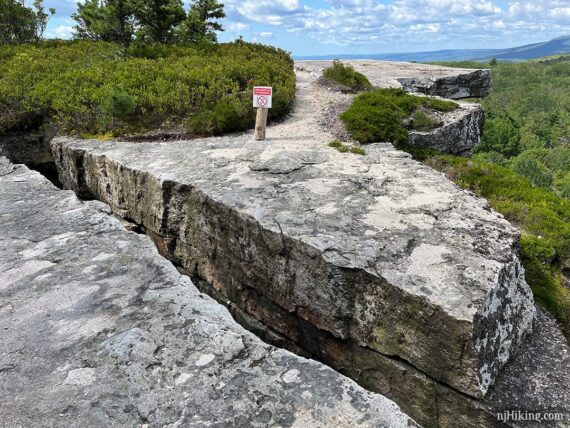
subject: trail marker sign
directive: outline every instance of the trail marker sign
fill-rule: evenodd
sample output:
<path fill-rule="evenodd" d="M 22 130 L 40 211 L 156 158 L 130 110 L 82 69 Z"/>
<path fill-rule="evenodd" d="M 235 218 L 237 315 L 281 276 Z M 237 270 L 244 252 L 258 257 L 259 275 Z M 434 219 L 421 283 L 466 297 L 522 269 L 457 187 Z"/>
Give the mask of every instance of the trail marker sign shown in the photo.
<path fill-rule="evenodd" d="M 272 87 L 253 87 L 253 107 L 258 109 L 256 117 L 255 131 L 254 136 L 255 140 L 265 140 L 266 126 L 267 123 L 268 109 L 272 107 L 272 97 L 273 91 Z"/>
<path fill-rule="evenodd" d="M 272 87 L 253 87 L 253 108 L 272 108 L 272 97 L 273 91 Z"/>

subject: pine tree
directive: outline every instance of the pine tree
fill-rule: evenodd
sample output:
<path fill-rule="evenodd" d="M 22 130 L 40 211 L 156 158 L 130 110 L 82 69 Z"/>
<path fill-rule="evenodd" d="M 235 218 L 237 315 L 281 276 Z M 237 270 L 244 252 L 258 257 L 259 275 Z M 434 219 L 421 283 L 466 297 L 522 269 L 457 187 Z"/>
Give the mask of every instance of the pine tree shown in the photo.
<path fill-rule="evenodd" d="M 174 38 L 174 31 L 176 27 L 184 21 L 186 15 L 183 6 L 182 0 L 135 0 L 135 10 L 134 14 L 140 27 L 139 34 L 140 38 L 144 40 L 163 43 L 172 41 Z"/>
<path fill-rule="evenodd" d="M 110 33 L 112 38 L 126 46 L 130 44 L 133 38 L 135 25 L 134 18 L 134 5 L 132 0 L 107 0 L 107 12 L 106 14 L 109 19 L 111 29 Z"/>
<path fill-rule="evenodd" d="M 122 43 L 124 46 L 128 46 L 132 41 L 134 33 L 134 4 L 132 0 L 87 0 L 82 4 L 78 4 L 78 11 L 73 16 L 77 24 L 75 27 L 75 37 L 84 39 L 110 41 Z"/>
<path fill-rule="evenodd" d="M 181 40 L 195 43 L 202 42 L 217 42 L 217 37 L 216 32 L 224 31 L 222 25 L 216 21 L 225 17 L 224 5 L 217 2 L 217 0 L 195 0 L 191 6 L 186 20 L 183 25 L 181 31 Z"/>

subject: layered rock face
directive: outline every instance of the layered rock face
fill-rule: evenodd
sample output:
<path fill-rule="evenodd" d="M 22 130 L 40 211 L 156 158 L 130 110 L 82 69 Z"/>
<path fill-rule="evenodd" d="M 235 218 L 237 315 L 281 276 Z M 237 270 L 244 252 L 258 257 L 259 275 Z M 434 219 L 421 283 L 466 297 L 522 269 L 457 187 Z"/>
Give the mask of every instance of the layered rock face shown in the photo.
<path fill-rule="evenodd" d="M 450 99 L 479 98 L 489 95 L 492 80 L 490 70 L 470 70 L 466 69 L 460 74 L 449 76 L 441 76 L 437 77 L 426 75 L 420 77 L 406 78 L 398 79 L 404 88 L 411 92 L 419 93 L 431 96 L 437 96 Z"/>
<path fill-rule="evenodd" d="M 470 155 L 473 149 L 481 144 L 484 118 L 484 113 L 481 105 L 475 104 L 461 103 L 459 109 L 453 112 L 441 114 L 440 118 L 443 124 L 439 127 L 429 132 L 421 132 L 413 131 L 409 132 L 409 140 L 410 144 L 429 148 L 437 150 L 443 153 L 464 156 Z"/>
<path fill-rule="evenodd" d="M 368 392 L 329 368 L 265 344 L 235 323 L 226 309 L 197 290 L 187 276 L 180 275 L 172 265 L 160 256 L 149 238 L 127 231 L 101 202 L 80 202 L 72 192 L 58 190 L 39 174 L 0 158 L 0 367 L 0 425 L 8 427 L 152 426 L 343 427 L 409 427 L 417 425 L 391 401 L 379 395 Z"/>
<path fill-rule="evenodd" d="M 372 372 L 385 379 L 403 370 L 410 373 L 409 386 L 415 394 L 425 394 L 425 420 L 431 418 L 429 401 L 434 398 L 424 389 L 435 382 L 452 403 L 457 401 L 457 391 L 481 399 L 532 326 L 535 310 L 516 252 L 519 233 L 484 202 L 452 184 L 443 176 L 385 144 L 369 145 L 367 157 L 341 154 L 328 147 L 307 147 L 301 142 L 253 142 L 248 135 L 164 144 L 84 141 L 58 138 L 52 144 L 62 183 L 85 197 L 99 199 L 109 204 L 115 213 L 144 227 L 162 251 L 189 272 L 207 281 L 215 292 L 286 339 L 308 349 L 339 369 Z M 437 412 L 453 414 L 455 403 Z M 321 340 L 320 349 L 309 349 Z"/>

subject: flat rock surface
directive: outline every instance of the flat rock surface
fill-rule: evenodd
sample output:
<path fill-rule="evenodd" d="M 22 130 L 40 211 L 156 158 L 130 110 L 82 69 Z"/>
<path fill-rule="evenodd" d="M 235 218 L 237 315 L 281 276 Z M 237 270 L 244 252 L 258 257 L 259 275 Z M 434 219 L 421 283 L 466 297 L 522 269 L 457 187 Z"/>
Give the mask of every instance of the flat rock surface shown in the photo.
<path fill-rule="evenodd" d="M 382 88 L 393 87 L 397 88 L 404 87 L 412 91 L 447 98 L 457 99 L 473 97 L 481 97 L 487 95 L 491 86 L 491 75 L 490 70 L 481 70 L 458 68 L 453 68 L 436 65 L 402 62 L 365 60 L 341 61 L 350 65 L 357 71 L 365 75 L 373 85 Z M 296 65 L 308 71 L 318 73 L 331 65 L 333 61 L 297 61 Z"/>
<path fill-rule="evenodd" d="M 443 175 L 385 144 L 367 145 L 367 156 L 343 154 L 325 145 L 333 138 L 330 131 L 318 124 L 324 110 L 343 95 L 317 90 L 313 83 L 320 73 L 308 70 L 298 70 L 297 106 L 289 119 L 268 129 L 266 142 L 254 142 L 250 133 L 218 138 L 167 143 L 141 143 L 86 141 L 61 138 L 53 141 L 63 182 L 70 188 L 77 188 L 77 166 L 82 170 L 92 191 L 116 210 L 141 211 L 143 200 L 164 201 L 164 182 L 186 187 L 189 198 L 194 188 L 207 199 L 227 209 L 221 213 L 204 213 L 194 206 L 159 207 L 154 202 L 144 208 L 152 223 L 173 221 L 173 227 L 191 234 L 200 222 L 208 222 L 208 216 L 229 216 L 224 222 L 255 222 L 253 227 L 293 241 L 300 265 L 290 264 L 294 281 L 274 276 L 269 296 L 302 313 L 302 317 L 343 339 L 349 337 L 384 354 L 402 358 L 420 370 L 453 387 L 474 396 L 483 395 L 530 328 L 535 312 L 531 294 L 516 254 L 519 232 L 480 199 L 456 186 Z M 316 254 L 330 272 L 316 279 L 315 268 L 303 263 L 303 254 Z M 226 255 L 234 263 L 251 264 L 245 253 Z M 359 286 L 348 277 L 357 271 L 369 276 Z M 187 244 L 198 247 L 210 245 L 208 236 L 197 239 Z M 268 261 L 261 260 L 251 270 L 272 268 Z M 187 218 L 188 210 L 194 210 L 205 219 Z M 339 283 L 327 277 L 342 268 Z M 158 225 L 144 224 L 159 234 Z M 203 248 L 204 253 L 216 253 L 216 248 Z M 160 183 L 152 191 L 148 183 Z M 305 269 L 308 276 L 293 273 Z"/>
<path fill-rule="evenodd" d="M 394 403 L 381 396 L 364 391 L 351 381 L 321 365 L 267 345 L 237 325 L 223 307 L 198 291 L 187 277 L 180 275 L 171 264 L 161 257 L 148 237 L 126 231 L 101 202 L 80 202 L 72 192 L 58 190 L 39 174 L 0 158 L 0 425 L 8 427 L 153 426 L 225 427 L 229 426 L 338 427 L 406 427 L 415 425 Z"/>

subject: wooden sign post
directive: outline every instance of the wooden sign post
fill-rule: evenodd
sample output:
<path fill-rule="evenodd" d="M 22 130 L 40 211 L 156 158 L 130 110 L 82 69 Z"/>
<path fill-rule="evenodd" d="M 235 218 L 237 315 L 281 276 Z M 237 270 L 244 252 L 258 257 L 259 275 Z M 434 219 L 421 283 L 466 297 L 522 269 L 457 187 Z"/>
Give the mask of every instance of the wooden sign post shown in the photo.
<path fill-rule="evenodd" d="M 255 132 L 254 136 L 255 140 L 265 140 L 266 128 L 267 123 L 268 109 L 272 107 L 272 87 L 254 87 L 253 92 L 253 107 L 258 109 L 256 117 Z"/>

